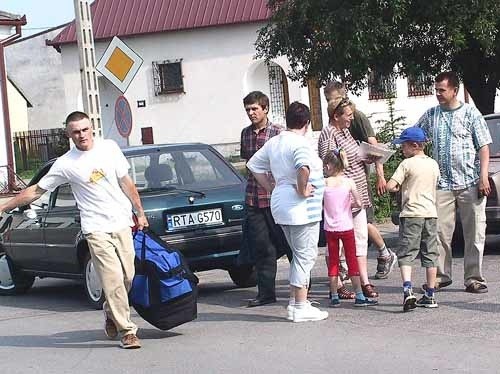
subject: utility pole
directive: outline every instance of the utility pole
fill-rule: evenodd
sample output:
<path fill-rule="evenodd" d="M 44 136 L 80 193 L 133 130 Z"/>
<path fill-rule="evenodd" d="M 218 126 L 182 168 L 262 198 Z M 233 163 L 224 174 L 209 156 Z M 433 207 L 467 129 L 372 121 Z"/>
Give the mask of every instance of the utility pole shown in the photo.
<path fill-rule="evenodd" d="M 27 25 L 26 16 L 20 16 L 0 11 L 0 117 L 0 134 L 4 134 L 0 142 L 0 186 L 4 185 L 0 190 L 1 193 L 12 193 L 17 189 L 16 185 L 14 169 L 14 158 L 10 122 L 10 118 L 8 102 L 7 83 L 7 75 L 5 61 L 4 48 L 20 37 L 21 37 L 21 26 Z M 14 33 L 11 32 L 13 27 L 15 27 Z M 5 173 L 2 167 L 6 168 Z M 3 165 L 4 161 L 8 164 Z"/>
<path fill-rule="evenodd" d="M 97 73 L 95 67 L 95 56 L 93 32 L 89 0 L 74 0 L 75 20 L 77 43 L 79 54 L 82 94 L 84 110 L 88 114 L 92 124 L 95 136 L 102 137 L 102 129 L 100 113 L 100 103 Z"/>

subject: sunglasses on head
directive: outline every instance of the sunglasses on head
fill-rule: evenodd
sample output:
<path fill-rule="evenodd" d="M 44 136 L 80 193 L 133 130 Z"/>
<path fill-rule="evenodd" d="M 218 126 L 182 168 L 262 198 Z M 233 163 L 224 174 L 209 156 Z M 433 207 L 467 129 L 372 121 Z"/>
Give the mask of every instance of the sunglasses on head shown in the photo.
<path fill-rule="evenodd" d="M 351 105 L 351 101 L 346 97 L 344 97 L 337 105 L 334 110 L 334 113 L 337 112 L 338 109 L 343 107 L 346 106 Z"/>

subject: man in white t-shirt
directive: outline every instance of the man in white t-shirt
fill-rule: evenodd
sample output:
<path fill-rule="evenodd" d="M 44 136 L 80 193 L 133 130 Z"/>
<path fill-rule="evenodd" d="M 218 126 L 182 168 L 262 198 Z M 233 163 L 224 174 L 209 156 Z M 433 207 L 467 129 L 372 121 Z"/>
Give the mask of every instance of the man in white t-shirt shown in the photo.
<path fill-rule="evenodd" d="M 47 174 L 36 184 L 27 188 L 14 198 L 0 206 L 0 213 L 11 210 L 16 207 L 26 205 L 37 199 L 47 191 L 54 191 L 60 184 L 70 183 L 81 217 L 81 229 L 86 238 L 94 266 L 102 284 L 106 300 L 103 306 L 105 313 L 105 333 L 110 339 L 121 335 L 121 348 L 140 348 L 140 342 L 136 335 L 137 326 L 131 321 L 128 294 L 135 273 L 134 262 L 135 255 L 131 233 L 132 219 L 132 204 L 137 216 L 137 225 L 139 230 L 148 225 L 137 190 L 134 183 L 128 174 L 129 164 L 116 143 L 111 140 L 94 140 L 92 126 L 86 113 L 76 111 L 66 117 L 66 129 L 75 146 L 56 160 Z"/>

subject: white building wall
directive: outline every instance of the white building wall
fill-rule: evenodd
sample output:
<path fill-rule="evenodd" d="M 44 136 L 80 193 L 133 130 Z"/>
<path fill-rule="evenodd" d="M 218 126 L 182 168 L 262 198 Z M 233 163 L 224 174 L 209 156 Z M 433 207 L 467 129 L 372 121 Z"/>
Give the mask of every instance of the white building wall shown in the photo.
<path fill-rule="evenodd" d="M 251 90 L 260 90 L 269 95 L 269 84 L 266 67 L 263 61 L 254 61 L 256 32 L 256 25 L 240 25 L 156 34 L 122 39 L 126 44 L 144 59 L 143 64 L 125 94 L 132 108 L 133 126 L 129 141 L 131 145 L 141 144 L 141 127 L 153 127 L 154 143 L 189 142 L 202 142 L 222 145 L 239 143 L 241 129 L 249 123 L 242 104 L 243 97 Z M 154 95 L 152 61 L 182 59 L 182 66 L 185 94 Z M 66 112 L 81 109 L 81 94 L 76 45 L 62 45 L 63 70 L 66 95 Z M 110 83 L 101 77 L 100 85 L 103 131 L 105 137 L 117 137 L 113 117 L 115 101 L 120 92 L 110 87 Z M 302 99 L 300 85 L 289 81 L 289 91 L 290 101 Z M 109 42 L 97 42 L 96 47 L 96 60 L 100 59 Z M 146 108 L 137 108 L 138 100 L 146 100 Z M 287 70 L 287 63 L 285 59 L 276 61 Z"/>
<path fill-rule="evenodd" d="M 16 132 L 28 130 L 28 109 L 26 100 L 12 84 L 8 79 L 7 82 L 7 88 L 9 109 L 10 123 L 12 136 Z"/>
<path fill-rule="evenodd" d="M 65 116 L 64 98 L 65 94 L 62 74 L 61 55 L 53 47 L 49 47 L 44 43 L 48 39 L 53 39 L 62 29 L 58 29 L 35 36 L 20 39 L 13 44 L 5 48 L 7 70 L 9 75 L 28 98 L 33 106 L 28 109 L 28 117 L 29 129 L 40 129 L 57 128 L 62 126 Z"/>

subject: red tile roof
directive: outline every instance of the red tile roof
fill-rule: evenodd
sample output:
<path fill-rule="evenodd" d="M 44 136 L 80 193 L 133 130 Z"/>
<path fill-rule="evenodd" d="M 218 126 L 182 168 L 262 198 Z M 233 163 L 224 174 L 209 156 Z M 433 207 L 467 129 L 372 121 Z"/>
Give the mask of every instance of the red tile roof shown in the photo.
<path fill-rule="evenodd" d="M 112 38 L 114 36 L 127 36 L 161 32 L 224 25 L 262 21 L 267 20 L 270 15 L 270 11 L 267 7 L 267 0 L 95 0 L 91 5 L 94 36 L 95 40 Z M 57 46 L 61 44 L 76 42 L 75 25 L 74 21 L 67 26 L 51 41 L 46 44 Z"/>

